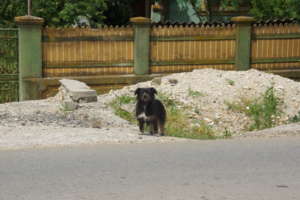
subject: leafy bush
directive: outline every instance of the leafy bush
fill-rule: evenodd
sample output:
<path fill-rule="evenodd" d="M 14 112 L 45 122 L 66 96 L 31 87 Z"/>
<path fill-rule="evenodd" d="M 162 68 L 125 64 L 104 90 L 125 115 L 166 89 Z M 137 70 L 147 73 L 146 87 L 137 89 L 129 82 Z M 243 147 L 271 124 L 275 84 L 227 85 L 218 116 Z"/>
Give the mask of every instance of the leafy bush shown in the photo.
<path fill-rule="evenodd" d="M 252 100 L 246 99 L 241 99 L 241 102 L 237 103 L 233 103 L 225 102 L 227 105 L 229 110 L 230 109 L 239 112 L 245 113 L 250 119 L 254 122 L 250 125 L 249 130 L 259 130 L 272 127 L 277 124 L 276 123 L 278 118 L 283 113 L 280 109 L 280 105 L 282 104 L 282 100 L 280 98 L 276 97 L 275 92 L 273 87 L 269 87 L 265 92 L 262 96 L 262 97 Z"/>

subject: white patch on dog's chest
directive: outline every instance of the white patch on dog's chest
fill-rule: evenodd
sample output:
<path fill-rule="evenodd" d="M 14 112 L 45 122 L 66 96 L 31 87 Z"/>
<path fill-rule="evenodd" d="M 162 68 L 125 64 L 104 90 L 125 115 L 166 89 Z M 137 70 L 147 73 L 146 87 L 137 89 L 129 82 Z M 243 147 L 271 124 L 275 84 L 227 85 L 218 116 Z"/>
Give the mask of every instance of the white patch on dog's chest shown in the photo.
<path fill-rule="evenodd" d="M 143 109 L 144 112 L 141 113 L 136 117 L 141 120 L 147 121 L 151 118 L 147 116 L 146 115 L 145 113 L 146 107 L 144 104 Z"/>
<path fill-rule="evenodd" d="M 137 118 L 140 119 L 142 119 L 146 121 L 148 118 L 144 112 L 140 114 L 139 114 Z"/>

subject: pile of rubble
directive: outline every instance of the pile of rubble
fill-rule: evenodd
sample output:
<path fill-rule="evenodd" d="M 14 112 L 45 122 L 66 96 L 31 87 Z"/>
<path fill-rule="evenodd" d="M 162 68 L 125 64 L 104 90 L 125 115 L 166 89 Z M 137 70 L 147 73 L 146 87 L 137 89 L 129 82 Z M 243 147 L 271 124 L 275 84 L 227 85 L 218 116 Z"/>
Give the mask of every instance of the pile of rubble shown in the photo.
<path fill-rule="evenodd" d="M 216 132 L 223 133 L 225 130 L 235 134 L 240 134 L 247 131 L 252 121 L 245 113 L 234 111 L 228 108 L 228 103 L 238 103 L 244 100 L 252 100 L 260 98 L 265 93 L 267 89 L 273 87 L 276 96 L 283 101 L 279 108 L 282 112 L 278 121 L 277 125 L 280 125 L 289 123 L 289 119 L 298 114 L 300 110 L 300 83 L 280 76 L 255 70 L 241 71 L 225 71 L 210 69 L 202 69 L 191 72 L 174 74 L 135 85 L 111 92 L 105 96 L 110 96 L 132 95 L 134 90 L 139 87 L 155 87 L 159 92 L 164 94 L 186 106 L 192 118 L 196 120 L 203 120 L 214 128 Z"/>
<path fill-rule="evenodd" d="M 280 106 L 282 113 L 276 125 L 288 124 L 290 118 L 298 114 L 300 107 L 300 83 L 276 75 L 255 70 L 243 71 L 225 71 L 209 69 L 203 69 L 185 73 L 173 74 L 113 91 L 107 94 L 96 96 L 96 92 L 84 84 L 76 81 L 66 80 L 61 81 L 62 85 L 58 94 L 54 97 L 44 100 L 19 102 L 0 104 L 0 147 L 9 145 L 14 146 L 62 144 L 71 144 L 111 142 L 135 142 L 148 141 L 159 142 L 170 141 L 170 138 L 162 137 L 140 136 L 136 125 L 131 124 L 115 115 L 109 104 L 118 96 L 127 95 L 134 97 L 134 90 L 139 87 L 155 87 L 157 91 L 179 102 L 186 110 L 194 121 L 204 121 L 214 129 L 216 133 L 223 133 L 225 129 L 236 136 L 243 135 L 248 135 L 247 128 L 252 121 L 243 113 L 228 109 L 228 102 L 237 102 L 243 99 L 253 99 L 261 97 L 269 87 L 273 87 L 276 95 L 283 102 Z M 289 132 L 300 133 L 300 125 L 294 124 L 289 128 L 285 126 L 261 132 L 256 132 L 255 135 L 276 135 L 276 129 L 285 134 Z M 132 112 L 135 105 L 131 105 Z"/>

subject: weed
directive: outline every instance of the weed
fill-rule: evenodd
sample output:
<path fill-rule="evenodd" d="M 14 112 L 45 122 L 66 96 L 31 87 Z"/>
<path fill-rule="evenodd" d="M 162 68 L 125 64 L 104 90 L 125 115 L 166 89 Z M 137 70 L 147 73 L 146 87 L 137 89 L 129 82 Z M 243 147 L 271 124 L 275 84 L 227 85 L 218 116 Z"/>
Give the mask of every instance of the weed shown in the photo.
<path fill-rule="evenodd" d="M 165 106 L 167 113 L 167 122 L 165 127 L 165 131 L 167 135 L 179 137 L 182 133 L 188 131 L 185 129 L 187 129 L 186 125 L 188 124 L 188 120 L 187 116 L 183 111 L 181 107 L 180 109 L 178 105 L 180 104 L 180 103 L 172 99 L 166 95 L 161 93 L 158 94 L 158 99 L 160 99 Z"/>
<path fill-rule="evenodd" d="M 136 99 L 133 97 L 126 95 L 122 95 L 124 96 L 119 96 L 115 99 L 109 104 L 114 110 L 114 113 L 118 116 L 132 123 L 135 123 L 136 121 L 133 113 L 130 112 L 122 108 L 123 105 L 128 104 L 134 103 Z"/>
<path fill-rule="evenodd" d="M 194 110 L 195 113 L 199 115 L 201 115 L 201 113 L 200 109 L 196 107 Z"/>
<path fill-rule="evenodd" d="M 235 82 L 234 81 L 230 79 L 226 79 L 226 81 L 229 85 L 234 86 L 235 84 Z"/>
<path fill-rule="evenodd" d="M 77 108 L 77 104 L 71 101 L 62 101 L 60 105 L 59 109 L 62 113 L 67 114 L 67 113 L 72 112 Z"/>
<path fill-rule="evenodd" d="M 70 112 L 74 110 L 68 109 L 68 107 L 64 104 L 62 104 L 59 108 L 59 109 L 63 114 L 67 114 L 65 113 Z"/>
<path fill-rule="evenodd" d="M 200 126 L 192 126 L 188 115 L 186 109 L 188 109 L 181 104 L 181 103 L 174 100 L 170 98 L 167 95 L 159 93 L 158 98 L 162 101 L 166 108 L 167 114 L 167 121 L 165 129 L 166 135 L 170 136 L 187 138 L 196 139 L 216 139 L 216 137 L 214 133 L 213 128 L 205 123 L 205 121 L 200 121 Z"/>
<path fill-rule="evenodd" d="M 237 112 L 243 112 L 241 113 L 245 112 L 245 108 L 246 108 L 243 102 L 242 103 L 240 102 L 231 102 L 225 101 L 224 103 L 227 107 L 227 109 Z"/>
<path fill-rule="evenodd" d="M 125 95 L 121 96 L 120 96 L 116 98 L 116 99 L 120 105 L 126 104 L 135 103 L 136 99 L 136 98 L 131 96 Z"/>
<path fill-rule="evenodd" d="M 226 105 L 227 103 L 228 108 L 232 110 L 244 113 L 251 119 L 252 119 L 253 123 L 250 125 L 249 130 L 259 130 L 267 128 L 273 127 L 276 123 L 277 118 L 283 113 L 280 109 L 280 105 L 282 104 L 282 100 L 280 98 L 276 97 L 275 92 L 273 87 L 269 87 L 262 96 L 263 97 L 259 98 L 253 100 L 241 99 L 241 102 L 237 103 L 231 103 L 225 102 Z"/>
<path fill-rule="evenodd" d="M 293 123 L 300 122 L 300 112 L 299 110 L 298 114 L 288 119 L 290 120 L 287 120 L 291 123 Z"/>
<path fill-rule="evenodd" d="M 191 133 L 195 138 L 206 139 L 214 139 L 218 138 L 216 137 L 212 126 L 208 125 L 205 121 L 201 120 L 199 125 L 201 126 L 195 127 L 193 128 Z"/>
<path fill-rule="evenodd" d="M 204 94 L 198 91 L 195 91 L 190 88 L 188 90 L 188 96 L 195 97 L 200 97 L 204 96 Z"/>
<path fill-rule="evenodd" d="M 158 93 L 157 98 L 162 101 L 162 102 L 167 108 L 170 107 L 174 109 L 175 109 L 178 104 L 180 104 L 179 102 L 173 99 L 172 99 L 168 96 L 166 94 Z"/>
<path fill-rule="evenodd" d="M 190 118 L 186 111 L 187 108 L 183 106 L 180 102 L 175 101 L 166 95 L 161 93 L 160 92 L 156 98 L 160 99 L 165 106 L 167 113 L 167 120 L 165 128 L 165 134 L 169 136 L 197 139 L 215 139 L 217 138 L 214 133 L 213 128 L 205 123 L 205 121 L 200 121 L 199 126 L 192 126 L 191 124 Z M 130 121 L 132 123 L 136 123 L 136 118 L 135 120 L 134 114 L 127 111 L 122 108 L 125 104 L 131 104 L 135 103 L 135 98 L 128 96 L 120 96 L 113 100 L 109 105 L 115 110 L 115 114 L 126 120 Z"/>
<path fill-rule="evenodd" d="M 223 134 L 223 138 L 231 138 L 233 134 L 231 131 L 226 128 L 225 129 Z"/>

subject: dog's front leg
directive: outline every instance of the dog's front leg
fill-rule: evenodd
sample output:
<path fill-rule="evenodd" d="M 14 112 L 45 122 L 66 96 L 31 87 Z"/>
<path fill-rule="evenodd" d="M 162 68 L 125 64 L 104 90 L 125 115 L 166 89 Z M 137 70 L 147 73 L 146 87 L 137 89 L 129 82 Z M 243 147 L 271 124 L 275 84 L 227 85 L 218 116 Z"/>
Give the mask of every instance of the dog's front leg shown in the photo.
<path fill-rule="evenodd" d="M 142 134 L 144 133 L 144 122 L 145 124 L 144 120 L 140 119 L 141 120 L 138 120 L 139 125 L 139 129 Z"/>
<path fill-rule="evenodd" d="M 149 122 L 150 134 L 150 135 L 154 135 L 155 131 L 154 128 L 155 130 L 154 126 L 154 123 L 153 122 Z"/>
<path fill-rule="evenodd" d="M 154 134 L 157 134 L 158 132 L 158 121 L 156 120 L 154 120 L 153 124 L 153 128 Z"/>
<path fill-rule="evenodd" d="M 158 123 L 159 125 L 159 134 L 160 136 L 164 136 L 164 124 L 162 123 Z"/>

